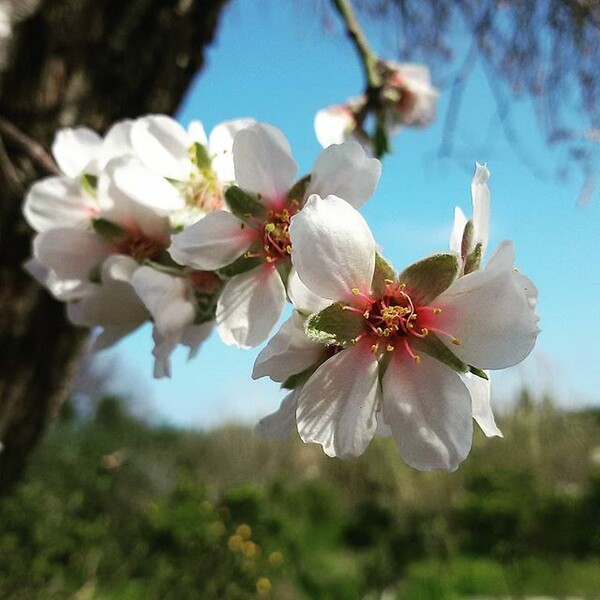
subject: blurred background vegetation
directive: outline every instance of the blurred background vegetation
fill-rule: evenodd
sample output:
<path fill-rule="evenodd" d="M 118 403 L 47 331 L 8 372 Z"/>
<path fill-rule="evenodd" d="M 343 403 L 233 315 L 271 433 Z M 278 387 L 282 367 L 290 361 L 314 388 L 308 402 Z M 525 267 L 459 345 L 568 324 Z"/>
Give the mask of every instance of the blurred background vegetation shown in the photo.
<path fill-rule="evenodd" d="M 506 438 L 487 440 L 476 434 L 473 452 L 456 474 L 420 473 L 402 465 L 391 440 L 378 439 L 361 458 L 351 461 L 329 460 L 317 447 L 293 439 L 286 443 L 261 441 L 249 428 L 229 427 L 203 433 L 150 425 L 131 415 L 126 402 L 107 396 L 94 406 L 69 403 L 34 455 L 24 478 L 11 495 L 0 500 L 0 598 L 15 600 L 72 598 L 77 600 L 184 599 L 231 600 L 257 598 L 326 600 L 387 599 L 528 598 L 534 596 L 600 598 L 600 409 L 566 413 L 555 408 L 550 398 L 535 402 L 525 389 L 511 411 L 500 420 Z"/>

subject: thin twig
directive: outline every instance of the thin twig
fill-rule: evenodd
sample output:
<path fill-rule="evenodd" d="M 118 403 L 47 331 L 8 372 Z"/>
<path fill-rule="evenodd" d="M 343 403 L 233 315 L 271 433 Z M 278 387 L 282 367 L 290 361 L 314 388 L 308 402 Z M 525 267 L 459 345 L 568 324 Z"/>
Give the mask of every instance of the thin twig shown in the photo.
<path fill-rule="evenodd" d="M 41 144 L 28 136 L 7 120 L 0 116 L 0 136 L 12 142 L 18 147 L 26 152 L 28 156 L 42 168 L 50 174 L 59 174 L 60 172 L 56 164 L 50 155 L 46 151 Z"/>
<path fill-rule="evenodd" d="M 23 191 L 23 185 L 15 167 L 7 151 L 4 142 L 0 136 L 0 170 L 8 187 L 12 192 L 19 193 Z"/>
<path fill-rule="evenodd" d="M 378 59 L 376 55 L 370 48 L 366 38 L 356 19 L 349 0 L 332 0 L 333 4 L 346 26 L 346 32 L 356 49 L 363 67 L 368 88 L 377 88 L 381 86 L 381 77 L 377 68 L 377 63 Z"/>

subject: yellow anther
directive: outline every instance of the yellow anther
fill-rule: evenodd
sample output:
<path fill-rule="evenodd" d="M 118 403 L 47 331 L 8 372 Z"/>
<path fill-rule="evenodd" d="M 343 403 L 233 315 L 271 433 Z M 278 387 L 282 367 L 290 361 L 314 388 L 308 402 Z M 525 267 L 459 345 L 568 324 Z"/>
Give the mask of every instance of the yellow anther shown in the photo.
<path fill-rule="evenodd" d="M 370 315 L 370 313 L 368 310 L 363 313 L 363 317 L 366 319 L 369 319 Z"/>
<path fill-rule="evenodd" d="M 406 324 L 406 327 L 409 329 L 413 329 L 414 327 L 414 325 L 410 322 Z"/>
<path fill-rule="evenodd" d="M 413 313 L 410 318 L 410 320 L 416 320 L 417 318 L 417 314 L 415 313 Z M 407 309 L 408 312 L 410 312 L 410 309 Z"/>
<path fill-rule="evenodd" d="M 440 308 L 434 308 L 433 310 L 433 314 L 435 315 L 439 315 L 442 311 L 442 309 Z"/>
<path fill-rule="evenodd" d="M 352 288 L 351 291 L 353 295 L 359 295 L 360 293 L 360 289 L 358 288 Z"/>
<path fill-rule="evenodd" d="M 393 280 L 389 279 L 384 279 L 384 283 L 388 285 L 392 285 L 394 282 Z"/>
<path fill-rule="evenodd" d="M 286 253 L 290 255 L 292 250 L 291 245 L 287 245 L 286 248 Z"/>
<path fill-rule="evenodd" d="M 459 346 L 457 345 L 461 345 L 461 341 L 459 339 L 455 338 L 453 338 L 452 341 L 453 344 Z"/>
<path fill-rule="evenodd" d="M 414 359 L 414 360 L 418 365 L 421 361 L 421 359 L 420 355 L 415 355 L 413 359 Z"/>
<path fill-rule="evenodd" d="M 398 286 L 398 290 L 400 291 L 404 291 L 406 287 L 406 284 L 402 283 L 399 283 Z"/>
<path fill-rule="evenodd" d="M 391 332 L 389 328 L 386 327 L 383 331 L 383 336 L 385 337 L 389 337 Z"/>
<path fill-rule="evenodd" d="M 379 344 L 377 343 L 375 344 L 373 344 L 370 349 L 373 354 L 377 353 L 377 352 L 379 348 Z"/>
<path fill-rule="evenodd" d="M 267 263 L 272 263 L 276 260 L 272 257 L 268 256 L 265 257 Z"/>
<path fill-rule="evenodd" d="M 275 232 L 276 227 L 274 223 L 267 223 L 266 225 L 265 223 L 264 229 L 266 233 L 272 233 L 274 230 Z"/>
<path fill-rule="evenodd" d="M 377 327 L 376 330 L 377 335 L 381 337 L 383 335 L 383 331 L 381 327 Z"/>
<path fill-rule="evenodd" d="M 393 352 L 395 348 L 393 345 L 389 344 L 386 346 L 386 350 L 389 352 Z"/>
<path fill-rule="evenodd" d="M 421 334 L 425 336 L 428 335 L 429 331 L 427 328 L 422 328 L 421 330 Z"/>

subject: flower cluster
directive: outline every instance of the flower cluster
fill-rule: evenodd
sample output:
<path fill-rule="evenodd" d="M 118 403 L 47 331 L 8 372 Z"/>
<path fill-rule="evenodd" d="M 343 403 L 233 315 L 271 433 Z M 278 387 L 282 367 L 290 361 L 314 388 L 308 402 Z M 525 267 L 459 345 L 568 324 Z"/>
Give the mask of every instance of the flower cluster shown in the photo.
<path fill-rule="evenodd" d="M 28 270 L 58 298 L 66 302 L 70 319 L 77 325 L 101 328 L 94 347 L 105 348 L 147 321 L 153 322 L 155 376 L 170 374 L 169 355 L 181 343 L 194 354 L 215 325 L 223 342 L 247 349 L 268 340 L 290 299 L 293 312 L 257 357 L 252 377 L 268 376 L 290 390 L 278 411 L 260 421 L 257 430 L 268 437 L 283 438 L 296 428 L 303 441 L 319 443 L 329 456 L 350 457 L 361 454 L 375 435 L 393 435 L 404 461 L 419 469 L 456 469 L 470 449 L 473 419 L 487 435 L 500 435 L 490 406 L 489 371 L 517 364 L 531 352 L 538 333 L 536 309 L 537 291 L 530 280 L 514 269 L 513 244 L 503 241 L 482 268 L 488 241 L 490 202 L 487 167 L 478 165 L 472 183 L 473 216 L 469 219 L 457 207 L 449 251 L 434 254 L 398 272 L 381 256 L 369 227 L 357 209 L 372 196 L 380 177 L 381 163 L 368 155 L 356 140 L 330 145 L 319 154 L 307 176 L 298 177 L 298 168 L 284 134 L 272 126 L 244 119 L 217 125 L 208 139 L 198 122 L 186 130 L 167 116 L 154 115 L 116 124 L 103 138 L 85 128 L 61 130 L 52 149 L 62 174 L 36 183 L 27 194 L 24 211 L 29 224 L 37 231 Z M 405 83 L 416 69 L 387 64 L 379 66 L 385 74 L 390 123 L 422 124 L 429 118 L 433 93 Z"/>
<path fill-rule="evenodd" d="M 169 116 L 153 115 L 116 124 L 103 139 L 87 128 L 59 130 L 52 149 L 62 174 L 36 182 L 27 194 L 24 207 L 25 218 L 37 233 L 28 270 L 59 299 L 68 303 L 68 316 L 75 325 L 102 328 L 93 345 L 97 350 L 108 347 L 148 320 L 153 321 L 155 376 L 170 375 L 169 356 L 178 343 L 188 347 L 192 356 L 216 324 L 224 342 L 250 348 L 264 341 L 275 326 L 285 304 L 287 279 L 291 266 L 290 219 L 302 209 L 309 193 L 339 194 L 357 206 L 367 200 L 376 187 L 382 166 L 354 143 L 331 147 L 319 155 L 310 174 L 296 181 L 297 166 L 285 137 L 275 128 L 243 118 L 218 125 L 208 138 L 199 122 L 192 123 L 187 131 Z"/>
<path fill-rule="evenodd" d="M 402 126 L 423 127 L 428 126 L 435 116 L 438 93 L 431 83 L 429 69 L 425 66 L 411 63 L 403 64 L 381 60 L 375 65 L 382 83 L 374 96 L 366 94 L 347 100 L 344 104 L 330 106 L 319 111 L 316 116 L 314 125 L 317 138 L 323 147 L 353 139 L 359 142 L 367 149 L 372 149 L 373 136 L 366 132 L 366 124 L 369 113 L 379 113 L 383 131 L 378 132 L 388 138 L 395 134 Z"/>

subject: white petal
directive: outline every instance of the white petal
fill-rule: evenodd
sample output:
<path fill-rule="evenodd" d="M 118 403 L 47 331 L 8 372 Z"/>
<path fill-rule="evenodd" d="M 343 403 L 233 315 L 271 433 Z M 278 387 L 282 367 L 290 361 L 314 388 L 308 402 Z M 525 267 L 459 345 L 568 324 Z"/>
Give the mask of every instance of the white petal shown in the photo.
<path fill-rule="evenodd" d="M 266 439 L 283 440 L 287 439 L 295 429 L 297 398 L 298 392 L 295 390 L 285 396 L 278 410 L 261 419 L 255 427 L 255 432 Z"/>
<path fill-rule="evenodd" d="M 139 268 L 139 263 L 131 257 L 122 255 L 111 255 L 103 262 L 101 272 L 101 281 L 104 283 L 109 283 L 115 281 L 130 283 L 135 273 Z"/>
<path fill-rule="evenodd" d="M 299 395 L 296 414 L 298 431 L 303 441 L 321 444 L 326 455 L 344 458 L 354 457 L 363 453 L 373 436 L 377 425 L 375 414 L 377 409 L 380 395 L 378 376 L 378 362 L 373 353 L 361 346 L 339 352 L 320 366 L 303 387 Z"/>
<path fill-rule="evenodd" d="M 163 179 L 153 175 L 142 167 L 136 168 L 128 157 L 111 160 L 99 177 L 97 197 L 101 208 L 99 216 L 114 223 L 131 232 L 140 232 L 165 244 L 170 234 L 170 226 L 167 206 L 176 207 L 182 202 L 172 186 Z M 157 196 L 151 190 L 145 195 L 146 186 L 153 182 L 161 195 Z M 148 174 L 148 179 L 143 178 Z"/>
<path fill-rule="evenodd" d="M 331 304 L 331 300 L 323 298 L 312 292 L 301 280 L 293 267 L 288 278 L 287 287 L 288 295 L 295 308 L 301 312 L 309 314 L 319 312 Z"/>
<path fill-rule="evenodd" d="M 184 278 L 172 276 L 158 271 L 150 267 L 139 267 L 132 278 L 132 284 L 136 292 L 154 319 L 156 329 L 162 336 L 167 337 L 175 334 L 180 335 L 183 329 L 192 324 L 195 318 L 195 307 L 191 299 L 192 293 L 188 283 Z"/>
<path fill-rule="evenodd" d="M 193 166 L 189 154 L 189 148 L 192 144 L 190 137 L 182 126 L 175 120 L 165 115 L 152 115 L 136 120 L 131 130 L 131 141 L 136 154 L 147 167 L 158 174 L 171 179 L 182 181 L 186 180 L 192 171 Z"/>
<path fill-rule="evenodd" d="M 100 177 L 98 186 L 100 195 L 105 193 L 117 203 L 125 203 L 129 206 L 131 201 L 153 210 L 159 215 L 164 216 L 169 214 L 173 211 L 181 209 L 185 206 L 185 201 L 177 189 L 163 177 L 156 174 L 134 159 L 126 157 L 122 157 L 112 161 L 107 165 L 106 170 Z"/>
<path fill-rule="evenodd" d="M 383 393 L 383 411 L 386 423 L 390 426 L 401 455 L 407 464 L 417 469 L 427 471 L 437 469 L 454 471 L 469 452 L 472 439 L 471 399 L 468 390 L 456 372 L 427 355 L 422 355 L 420 363 L 416 363 L 407 356 L 396 354 L 392 360 L 382 381 Z"/>
<path fill-rule="evenodd" d="M 85 280 L 89 279 L 91 272 L 108 256 L 112 253 L 112 249 L 91 231 L 66 228 L 56 228 L 44 232 L 37 235 L 33 242 L 34 257 L 40 261 L 44 266 L 54 271 L 59 279 L 76 279 Z"/>
<path fill-rule="evenodd" d="M 323 345 L 308 338 L 305 333 L 302 322 L 298 322 L 293 316 L 284 322 L 280 329 L 269 341 L 267 345 L 260 353 L 255 362 L 252 375 L 254 379 L 266 376 L 277 382 L 283 382 L 291 376 L 300 373 L 314 364 L 323 356 L 325 349 Z"/>
<path fill-rule="evenodd" d="M 23 211 L 25 218 L 31 227 L 39 232 L 58 227 L 77 227 L 88 224 L 90 220 L 98 211 L 97 205 L 91 198 L 84 194 L 78 181 L 63 177 L 49 177 L 36 182 L 29 190 L 26 196 Z"/>
<path fill-rule="evenodd" d="M 491 406 L 491 381 L 482 378 L 466 372 L 461 378 L 469 390 L 471 396 L 473 417 L 487 437 L 503 437 L 501 432 L 497 426 L 494 417 Z"/>
<path fill-rule="evenodd" d="M 320 153 L 315 162 L 311 171 L 311 178 L 306 195 L 317 194 L 322 197 L 334 195 L 344 199 L 356 208 L 360 207 L 375 191 L 381 172 L 381 162 L 374 158 L 369 158 L 358 142 L 349 141 L 340 145 L 331 145 Z"/>
<path fill-rule="evenodd" d="M 267 124 L 260 123 L 239 131 L 235 137 L 233 148 L 235 172 L 235 179 L 238 185 L 245 190 L 262 195 L 264 204 L 275 209 L 282 204 L 288 191 L 294 183 L 297 170 L 297 165 L 293 158 L 289 144 L 281 131 Z"/>
<path fill-rule="evenodd" d="M 236 217 L 232 214 L 224 211 L 216 211 L 206 215 L 203 219 L 186 228 L 181 232 L 172 236 L 172 244 L 168 251 L 174 260 L 181 265 L 186 265 L 198 270 L 215 270 L 230 264 L 242 255 L 249 247 L 256 238 L 256 232 L 246 226 Z"/>
<path fill-rule="evenodd" d="M 91 292 L 95 285 L 91 283 L 77 279 L 59 279 L 55 272 L 42 265 L 39 260 L 32 258 L 24 263 L 23 268 L 39 283 L 48 289 L 49 292 L 58 300 L 66 302 L 79 299 Z"/>
<path fill-rule="evenodd" d="M 235 180 L 235 175 L 233 159 L 233 143 L 235 135 L 240 131 L 255 124 L 255 119 L 243 118 L 219 123 L 211 132 L 208 143 L 208 147 L 212 162 L 212 167 L 221 182 L 231 182 Z"/>
<path fill-rule="evenodd" d="M 531 308 L 536 308 L 538 297 L 538 291 L 536 286 L 533 281 L 514 268 L 514 259 L 515 261 L 514 249 L 512 241 L 503 241 L 497 247 L 485 266 L 485 270 L 504 269 L 509 269 L 513 271 L 513 278 L 516 284 L 522 291 L 525 295 Z"/>
<path fill-rule="evenodd" d="M 475 243 L 482 243 L 482 255 L 488 246 L 489 232 L 490 204 L 490 191 L 487 183 L 489 176 L 489 171 L 486 166 L 476 163 L 476 171 L 471 184 L 471 191 L 473 207 L 473 217 L 474 235 Z"/>
<path fill-rule="evenodd" d="M 460 340 L 460 345 L 454 345 L 445 335 L 440 338 L 461 360 L 483 369 L 499 369 L 514 365 L 523 360 L 532 350 L 539 331 L 537 324 L 538 318 L 531 306 L 527 297 L 519 286 L 512 270 L 502 269 L 486 270 L 474 272 L 457 280 L 442 294 L 434 302 L 435 306 L 443 309 L 439 319 L 440 327 Z"/>
<path fill-rule="evenodd" d="M 118 280 L 109 284 L 98 285 L 95 291 L 77 302 L 68 304 L 68 317 L 76 324 L 90 327 L 94 326 L 107 327 L 122 327 L 134 329 L 148 318 L 148 313 L 130 284 Z"/>
<path fill-rule="evenodd" d="M 344 105 L 336 105 L 319 110 L 315 116 L 314 127 L 316 136 L 321 146 L 325 148 L 333 144 L 340 144 L 347 140 L 355 125 L 352 111 Z"/>
<path fill-rule="evenodd" d="M 60 169 L 67 177 L 74 178 L 78 177 L 83 173 L 90 162 L 96 157 L 100 150 L 102 143 L 102 139 L 97 133 L 86 127 L 80 127 L 76 128 L 66 128 L 58 130 L 54 139 L 52 146 L 52 153 Z"/>
<path fill-rule="evenodd" d="M 304 284 L 314 293 L 324 298 L 351 301 L 355 300 L 351 290 L 357 288 L 364 293 L 369 293 L 374 270 L 376 245 L 371 232 L 365 220 L 355 209 L 342 199 L 332 196 L 322 199 L 316 195 L 312 195 L 302 210 L 291 219 L 290 234 L 292 242 L 292 262 Z"/>
<path fill-rule="evenodd" d="M 197 120 L 192 120 L 188 125 L 187 129 L 188 135 L 191 141 L 199 144 L 206 147 L 208 144 L 208 140 L 205 129 L 201 121 Z"/>
<path fill-rule="evenodd" d="M 462 240 L 465 227 L 468 221 L 462 210 L 458 207 L 455 207 L 454 220 L 453 226 L 450 239 L 450 250 L 460 256 L 462 255 Z"/>
<path fill-rule="evenodd" d="M 197 353 L 201 345 L 204 341 L 212 332 L 214 324 L 214 320 L 196 325 L 189 325 L 181 332 L 180 343 L 188 348 L 189 350 L 188 360 L 194 357 Z"/>
<path fill-rule="evenodd" d="M 131 143 L 131 132 L 134 121 L 129 119 L 125 119 L 116 123 L 109 129 L 104 137 L 101 149 L 97 159 L 98 169 L 101 171 L 111 159 L 121 156 L 129 156 L 134 152 Z"/>
<path fill-rule="evenodd" d="M 260 266 L 247 273 L 233 277 L 224 287 L 217 305 L 216 316 L 216 321 L 219 334 L 223 342 L 228 345 L 235 345 L 241 348 L 249 348 L 257 346 L 267 339 L 277 323 L 283 311 L 285 304 L 285 288 L 276 269 L 270 266 Z"/>

